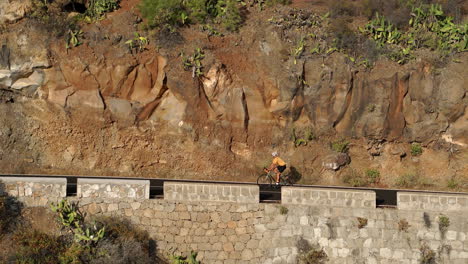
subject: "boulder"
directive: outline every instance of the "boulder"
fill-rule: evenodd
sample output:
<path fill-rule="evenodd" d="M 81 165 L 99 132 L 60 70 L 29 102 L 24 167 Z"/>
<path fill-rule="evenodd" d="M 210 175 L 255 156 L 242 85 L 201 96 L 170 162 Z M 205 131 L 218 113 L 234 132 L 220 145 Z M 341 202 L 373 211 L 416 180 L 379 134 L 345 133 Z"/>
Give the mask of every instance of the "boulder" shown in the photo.
<path fill-rule="evenodd" d="M 350 163 L 350 158 L 348 154 L 346 153 L 334 153 L 325 157 L 322 161 L 322 167 L 326 169 L 333 170 L 337 170 L 342 167 Z"/>
<path fill-rule="evenodd" d="M 11 86 L 11 88 L 17 90 L 30 89 L 35 90 L 43 84 L 44 80 L 44 73 L 41 71 L 35 70 L 29 77 L 16 80 Z"/>
<path fill-rule="evenodd" d="M 66 106 L 72 108 L 78 108 L 87 107 L 102 110 L 104 109 L 104 104 L 101 96 L 99 92 L 99 90 L 95 89 L 93 90 L 80 90 L 76 91 L 68 97 L 67 101 Z"/>
<path fill-rule="evenodd" d="M 7 23 L 13 23 L 21 19 L 26 16 L 27 13 L 31 11 L 32 6 L 32 2 L 29 0 L 11 0 L 7 1 L 3 0 L 5 1 L 0 1 L 0 25 Z"/>
<path fill-rule="evenodd" d="M 109 97 L 104 99 L 108 108 L 112 114 L 114 116 L 118 118 L 129 119 L 127 118 L 132 118 L 136 117 L 132 114 L 132 106 L 130 102 L 126 100 L 117 98 L 113 98 Z"/>

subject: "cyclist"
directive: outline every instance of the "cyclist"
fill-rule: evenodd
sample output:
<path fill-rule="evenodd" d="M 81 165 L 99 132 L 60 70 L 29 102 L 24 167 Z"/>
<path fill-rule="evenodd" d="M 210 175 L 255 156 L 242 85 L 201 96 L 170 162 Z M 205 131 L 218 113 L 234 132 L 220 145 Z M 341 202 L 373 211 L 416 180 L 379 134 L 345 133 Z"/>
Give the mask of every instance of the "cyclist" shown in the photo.
<path fill-rule="evenodd" d="M 274 151 L 272 154 L 273 158 L 272 163 L 269 167 L 270 168 L 265 168 L 265 170 L 267 173 L 271 171 L 272 169 L 276 174 L 276 185 L 280 184 L 279 183 L 280 178 L 281 174 L 286 168 L 286 164 L 279 156 L 278 152 Z"/>

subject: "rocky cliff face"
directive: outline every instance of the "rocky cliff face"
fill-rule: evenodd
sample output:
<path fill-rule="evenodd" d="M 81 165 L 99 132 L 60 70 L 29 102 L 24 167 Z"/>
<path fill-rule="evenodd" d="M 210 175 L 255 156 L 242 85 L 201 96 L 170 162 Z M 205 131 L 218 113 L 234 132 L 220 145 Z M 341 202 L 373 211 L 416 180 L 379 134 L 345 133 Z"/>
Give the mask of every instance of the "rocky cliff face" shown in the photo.
<path fill-rule="evenodd" d="M 328 56 L 308 56 L 297 60 L 289 55 L 290 44 L 285 32 L 259 18 L 251 18 L 238 34 L 208 38 L 201 32 L 186 28 L 178 35 L 150 37 L 150 43 L 143 52 L 130 52 L 124 41 L 132 38 L 141 20 L 132 10 L 135 1 L 122 1 L 122 8 L 101 21 L 83 27 L 83 45 L 69 49 L 65 47 L 66 34 L 54 38 L 44 25 L 27 17 L 32 8 L 28 1 L 5 1 L 0 4 L 3 29 L 0 53 L 0 101 L 1 105 L 0 162 L 6 171 L 33 172 L 58 172 L 164 176 L 230 179 L 241 177 L 252 180 L 255 174 L 267 161 L 271 149 L 279 149 L 289 162 L 300 171 L 305 182 L 340 184 L 340 177 L 334 172 L 319 173 L 321 166 L 332 153 L 328 145 L 336 138 L 347 137 L 351 142 L 351 168 L 379 168 L 385 175 L 382 186 L 390 186 L 396 176 L 412 170 L 422 172 L 429 178 L 442 181 L 454 177 L 468 176 L 467 162 L 468 130 L 467 97 L 468 55 L 462 54 L 442 67 L 436 67 L 427 59 L 418 59 L 404 66 L 385 60 L 379 60 L 372 69 L 359 68 L 348 63 L 342 54 L 334 53 Z M 183 71 L 181 53 L 188 54 L 198 47 L 205 49 L 204 76 L 194 78 L 191 71 Z M 307 133 L 313 134 L 317 139 L 304 146 L 295 147 L 290 139 L 293 128 L 298 137 Z M 421 142 L 426 149 L 421 157 L 409 157 L 410 142 Z"/>

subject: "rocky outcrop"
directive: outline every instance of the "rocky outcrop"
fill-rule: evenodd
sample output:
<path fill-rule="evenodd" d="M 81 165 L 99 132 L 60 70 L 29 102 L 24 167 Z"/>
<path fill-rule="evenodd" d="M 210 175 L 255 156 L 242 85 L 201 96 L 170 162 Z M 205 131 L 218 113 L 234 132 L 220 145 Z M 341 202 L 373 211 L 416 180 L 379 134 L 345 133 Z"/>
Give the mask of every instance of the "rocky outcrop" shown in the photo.
<path fill-rule="evenodd" d="M 407 166 L 422 167 L 421 163 L 441 159 L 444 165 L 436 169 L 428 165 L 427 173 L 439 174 L 442 167 L 450 171 L 447 175 L 462 175 L 467 170 L 461 162 L 451 163 L 446 153 L 468 148 L 468 106 L 466 78 L 468 74 L 468 54 L 462 53 L 443 67 L 436 68 L 429 60 L 419 59 L 402 66 L 381 58 L 371 70 L 356 66 L 338 52 L 327 55 L 305 54 L 300 58 L 293 58 L 290 53 L 292 32 L 282 31 L 262 21 L 249 21 L 238 34 L 207 39 L 205 33 L 192 29 L 182 30 L 177 41 L 165 38 L 165 48 L 157 48 L 158 39 L 148 35 L 150 43 L 141 50 L 132 52 L 125 42 L 133 38 L 141 22 L 129 7 L 130 3 L 123 1 L 123 8 L 92 24 L 82 24 L 81 46 L 66 48 L 67 33 L 51 37 L 43 24 L 27 19 L 18 20 L 3 31 L 0 46 L 0 110 L 10 109 L 1 121 L 7 123 L 10 130 L 0 134 L 1 147 L 5 152 L 15 150 L 15 142 L 23 143 L 25 159 L 39 166 L 69 168 L 70 164 L 104 174 L 118 173 L 153 173 L 153 169 L 163 167 L 164 176 L 176 174 L 192 175 L 197 173 L 218 177 L 238 161 L 246 166 L 233 174 L 237 176 L 262 168 L 272 147 L 281 150 L 306 177 L 315 177 L 323 166 L 328 167 L 329 184 L 337 184 L 333 175 L 344 171 L 352 158 L 351 166 L 370 167 L 368 160 L 379 162 L 382 169 L 392 174 L 396 167 L 400 175 L 407 172 Z M 205 50 L 202 76 L 194 76 L 183 68 L 182 57 L 200 47 Z M 352 140 L 349 156 L 330 154 L 328 143 L 342 136 Z M 421 142 L 429 158 L 410 157 L 409 142 Z M 299 133 L 297 139 L 305 139 L 306 132 L 314 138 L 305 144 L 291 144 L 292 129 Z M 36 142 L 47 142 L 35 155 L 28 154 Z M 19 104 L 9 108 L 14 101 L 22 101 L 28 107 Z M 16 128 L 26 120 L 31 127 Z M 54 3 L 61 7 L 67 4 L 65 0 Z M 258 31 L 260 25 L 266 30 Z M 114 169 L 107 173 L 106 168 Z"/>

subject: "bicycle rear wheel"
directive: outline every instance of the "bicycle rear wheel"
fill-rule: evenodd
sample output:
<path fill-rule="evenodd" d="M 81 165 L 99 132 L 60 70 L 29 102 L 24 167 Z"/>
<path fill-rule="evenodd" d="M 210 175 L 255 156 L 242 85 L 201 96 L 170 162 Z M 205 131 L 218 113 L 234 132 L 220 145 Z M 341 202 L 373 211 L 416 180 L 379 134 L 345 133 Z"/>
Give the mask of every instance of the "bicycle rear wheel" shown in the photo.
<path fill-rule="evenodd" d="M 272 183 L 272 178 L 267 174 L 264 174 L 260 175 L 257 179 L 257 184 L 267 184 L 271 185 Z"/>
<path fill-rule="evenodd" d="M 280 179 L 280 180 L 281 185 L 290 186 L 288 185 L 293 185 L 289 178 L 290 177 L 285 177 L 281 176 Z"/>

